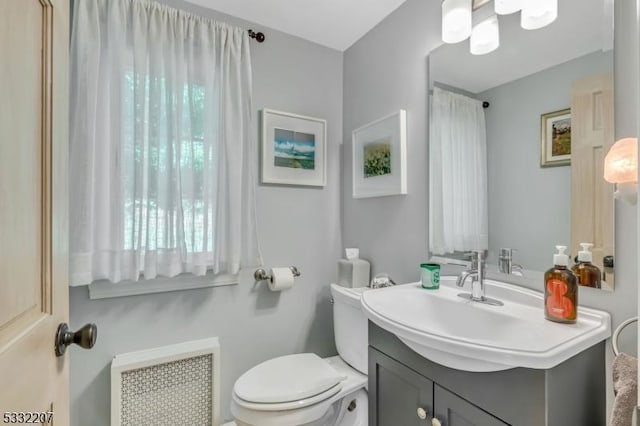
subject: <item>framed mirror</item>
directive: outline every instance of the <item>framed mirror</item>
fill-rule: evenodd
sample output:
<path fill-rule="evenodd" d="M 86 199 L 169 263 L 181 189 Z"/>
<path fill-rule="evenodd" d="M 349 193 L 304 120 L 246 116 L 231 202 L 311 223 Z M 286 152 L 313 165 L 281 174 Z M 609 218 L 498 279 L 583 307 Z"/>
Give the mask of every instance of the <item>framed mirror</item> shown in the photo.
<path fill-rule="evenodd" d="M 569 268 L 577 261 L 578 251 L 590 251 L 592 255 L 581 254 L 582 260 L 590 257 L 601 272 L 601 283 L 582 283 L 609 290 L 614 288 L 614 209 L 613 186 L 602 179 L 604 158 L 614 140 L 613 79 L 613 0 L 561 0 L 559 4 L 558 17 L 552 24 L 537 30 L 526 30 L 520 27 L 520 13 L 498 16 L 501 45 L 495 50 L 485 55 L 471 55 L 469 40 L 455 44 L 444 44 L 429 54 L 430 153 L 429 158 L 430 206 L 430 255 L 442 261 L 464 261 L 466 251 L 487 249 L 489 267 L 502 272 L 526 275 L 530 270 L 537 273 L 551 268 L 557 245 L 566 246 L 571 259 Z M 478 6 L 473 14 L 487 14 L 486 8 L 493 9 L 493 1 Z M 581 248 L 580 243 L 593 244 L 588 250 Z"/>

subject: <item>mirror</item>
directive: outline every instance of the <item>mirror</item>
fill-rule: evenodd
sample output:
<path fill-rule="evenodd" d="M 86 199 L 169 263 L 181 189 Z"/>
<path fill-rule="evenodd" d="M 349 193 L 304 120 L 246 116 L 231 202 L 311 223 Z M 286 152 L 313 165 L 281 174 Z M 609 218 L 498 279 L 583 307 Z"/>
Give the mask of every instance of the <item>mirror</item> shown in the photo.
<path fill-rule="evenodd" d="M 517 274 L 546 270 L 552 267 L 556 244 L 567 246 L 571 266 L 576 262 L 581 243 L 590 243 L 593 262 L 601 271 L 601 288 L 612 290 L 614 281 L 614 211 L 613 186 L 602 179 L 604 156 L 614 141 L 613 96 L 613 0 L 561 0 L 557 19 L 549 26 L 531 31 L 520 28 L 520 13 L 499 16 L 500 46 L 486 55 L 471 55 L 469 40 L 456 44 L 444 44 L 429 54 L 430 148 L 429 162 L 430 202 L 430 254 L 437 259 L 464 259 L 465 251 L 487 249 L 489 268 Z M 493 1 L 474 10 L 474 23 L 478 14 L 492 14 Z M 516 250 L 500 252 L 504 248 Z"/>

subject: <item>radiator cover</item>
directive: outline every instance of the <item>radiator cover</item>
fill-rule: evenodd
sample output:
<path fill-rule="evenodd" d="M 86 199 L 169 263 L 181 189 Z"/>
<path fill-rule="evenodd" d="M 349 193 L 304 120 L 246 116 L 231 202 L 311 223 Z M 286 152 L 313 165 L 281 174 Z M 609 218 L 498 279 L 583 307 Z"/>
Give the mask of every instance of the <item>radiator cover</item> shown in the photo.
<path fill-rule="evenodd" d="M 111 426 L 219 426 L 220 350 L 218 338 L 211 338 L 137 352 L 116 355 L 111 365 Z"/>

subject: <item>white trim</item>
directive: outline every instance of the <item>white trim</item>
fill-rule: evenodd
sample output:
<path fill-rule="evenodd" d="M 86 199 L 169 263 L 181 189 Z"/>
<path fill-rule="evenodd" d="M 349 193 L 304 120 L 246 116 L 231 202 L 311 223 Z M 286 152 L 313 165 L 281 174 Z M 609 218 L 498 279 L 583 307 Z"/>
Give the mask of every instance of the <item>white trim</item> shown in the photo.
<path fill-rule="evenodd" d="M 218 337 L 191 341 L 178 344 L 116 355 L 111 362 L 111 426 L 120 426 L 122 372 L 128 371 L 190 358 L 211 354 L 213 363 L 212 370 L 213 381 L 212 386 L 212 392 L 213 426 L 219 425 L 220 401 L 220 346 Z"/>
<path fill-rule="evenodd" d="M 210 273 L 204 276 L 196 276 L 189 274 L 182 274 L 173 278 L 162 277 L 150 280 L 141 280 L 137 282 L 130 281 L 126 281 L 118 283 L 113 283 L 107 280 L 96 281 L 88 285 L 90 299 L 99 299 L 132 296 L 137 295 L 185 290 L 212 287 L 235 285 L 239 283 L 238 275 L 219 275 L 215 276 Z"/>

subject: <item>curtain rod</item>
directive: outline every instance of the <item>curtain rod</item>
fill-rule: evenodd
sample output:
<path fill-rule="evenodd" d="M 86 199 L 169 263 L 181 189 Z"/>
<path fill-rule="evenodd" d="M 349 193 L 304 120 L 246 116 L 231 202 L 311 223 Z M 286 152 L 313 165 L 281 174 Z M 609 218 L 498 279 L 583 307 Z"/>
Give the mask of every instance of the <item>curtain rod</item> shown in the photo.
<path fill-rule="evenodd" d="M 485 109 L 490 107 L 490 103 L 487 101 L 482 101 L 482 105 Z M 433 89 L 430 89 L 428 92 L 429 95 L 433 95 Z M 458 94 L 460 93 L 452 92 Z M 464 96 L 466 96 L 465 94 Z"/>
<path fill-rule="evenodd" d="M 249 29 L 248 32 L 250 38 L 254 39 L 259 43 L 261 43 L 265 41 L 265 35 L 261 32 L 255 32 L 251 29 Z"/>

